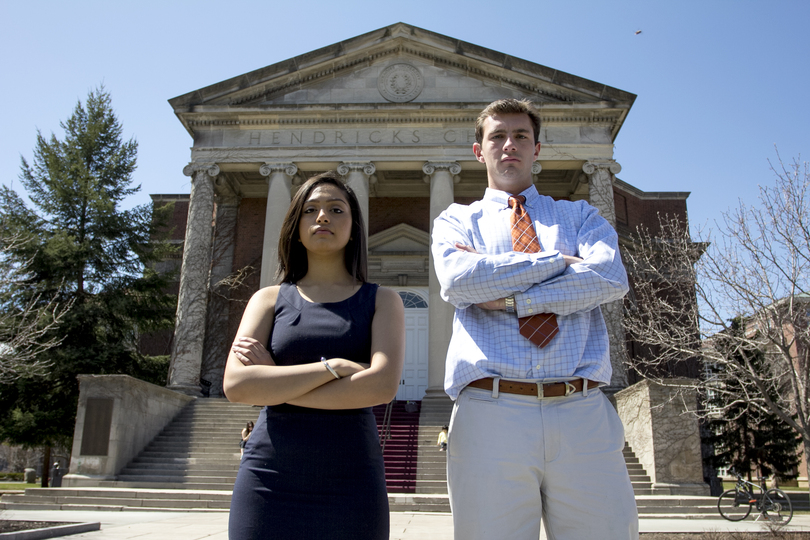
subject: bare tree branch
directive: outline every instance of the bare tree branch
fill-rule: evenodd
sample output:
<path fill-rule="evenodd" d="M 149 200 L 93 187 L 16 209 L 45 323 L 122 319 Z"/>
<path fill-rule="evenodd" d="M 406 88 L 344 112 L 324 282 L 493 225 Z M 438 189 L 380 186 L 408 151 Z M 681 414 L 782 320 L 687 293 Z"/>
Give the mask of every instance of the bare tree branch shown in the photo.
<path fill-rule="evenodd" d="M 738 404 L 775 414 L 803 438 L 806 456 L 810 448 L 810 360 L 807 353 L 810 342 L 810 211 L 808 163 L 796 160 L 787 166 L 780 158 L 771 168 L 776 178 L 772 186 L 760 186 L 759 203 L 751 207 L 741 201 L 735 209 L 723 214 L 715 233 L 698 231 L 694 241 L 686 224 L 675 218 L 660 216 L 661 232 L 655 235 L 641 228 L 623 254 L 634 290 L 625 303 L 625 330 L 641 351 L 630 359 L 630 368 L 665 385 L 679 364 L 701 361 L 705 370 L 692 386 L 704 395 L 722 396 L 725 406 L 697 412 L 703 415 L 721 414 Z M 765 364 L 751 362 L 751 350 L 765 351 Z M 734 320 L 742 323 L 742 331 L 733 331 Z"/>
<path fill-rule="evenodd" d="M 71 303 L 60 303 L 54 298 L 44 298 L 40 295 L 36 295 L 22 305 L 15 303 L 10 292 L 24 281 L 27 273 L 28 261 L 21 263 L 14 263 L 6 254 L 31 240 L 10 232 L 3 226 L 0 235 L 0 385 L 9 384 L 20 378 L 44 375 L 52 363 L 46 352 L 61 341 L 51 332 L 60 322 L 65 313 L 70 309 Z"/>

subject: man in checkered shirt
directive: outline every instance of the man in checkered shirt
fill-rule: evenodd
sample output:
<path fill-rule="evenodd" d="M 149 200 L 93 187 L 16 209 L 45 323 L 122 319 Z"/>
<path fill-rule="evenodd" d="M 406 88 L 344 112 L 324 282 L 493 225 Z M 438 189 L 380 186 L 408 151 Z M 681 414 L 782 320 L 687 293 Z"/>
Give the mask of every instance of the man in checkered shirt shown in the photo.
<path fill-rule="evenodd" d="M 536 192 L 530 170 L 539 153 L 540 116 L 529 102 L 509 99 L 491 103 L 476 120 L 475 157 L 487 168 L 488 186 L 483 199 L 468 206 L 453 204 L 435 220 L 432 236 L 432 255 L 443 298 L 455 306 L 453 333 L 448 350 L 445 389 L 455 402 L 448 440 L 448 480 L 456 540 L 538 539 L 542 520 L 550 539 L 629 539 L 638 537 L 638 520 L 634 495 L 622 453 L 624 434 L 618 415 L 598 386 L 610 383 L 611 369 L 607 331 L 599 305 L 622 298 L 628 289 L 627 276 L 619 255 L 616 230 L 585 201 L 555 201 Z M 537 235 L 541 250 L 533 254 L 513 251 L 509 198 L 520 195 Z M 520 334 L 518 320 L 542 313 L 553 314 L 558 332 L 540 348 Z"/>

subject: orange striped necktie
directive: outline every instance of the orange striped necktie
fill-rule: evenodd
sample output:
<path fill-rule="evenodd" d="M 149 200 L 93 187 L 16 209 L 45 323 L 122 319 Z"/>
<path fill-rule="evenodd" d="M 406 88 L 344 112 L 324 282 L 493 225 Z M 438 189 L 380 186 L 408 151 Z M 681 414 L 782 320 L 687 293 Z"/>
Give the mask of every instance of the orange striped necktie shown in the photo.
<path fill-rule="evenodd" d="M 523 205 L 526 199 L 521 195 L 509 197 L 508 204 L 513 209 L 510 217 L 512 242 L 514 251 L 528 253 L 541 252 L 541 247 L 531 220 L 526 209 Z M 520 334 L 540 348 L 545 347 L 559 331 L 556 315 L 552 313 L 542 313 L 518 319 Z"/>

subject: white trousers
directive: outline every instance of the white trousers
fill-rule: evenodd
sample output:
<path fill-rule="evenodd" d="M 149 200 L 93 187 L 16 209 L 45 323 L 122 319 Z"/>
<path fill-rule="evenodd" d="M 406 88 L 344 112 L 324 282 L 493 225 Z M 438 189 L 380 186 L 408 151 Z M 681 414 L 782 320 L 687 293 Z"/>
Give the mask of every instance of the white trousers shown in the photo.
<path fill-rule="evenodd" d="M 623 455 L 624 430 L 616 411 L 600 390 L 590 389 L 587 396 L 577 393 L 567 397 L 539 399 L 535 397 L 501 393 L 496 398 L 491 391 L 468 387 L 462 391 L 454 406 L 450 427 L 447 457 L 449 491 L 456 540 L 538 540 L 542 520 L 549 540 L 621 540 L 638 538 L 638 518 L 635 499 Z"/>

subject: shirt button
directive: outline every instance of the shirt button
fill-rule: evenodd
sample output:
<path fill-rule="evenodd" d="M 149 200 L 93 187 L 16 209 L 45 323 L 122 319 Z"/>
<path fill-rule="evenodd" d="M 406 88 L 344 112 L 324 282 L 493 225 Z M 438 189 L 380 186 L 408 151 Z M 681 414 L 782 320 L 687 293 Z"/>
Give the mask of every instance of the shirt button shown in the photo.
<path fill-rule="evenodd" d="M 526 304 L 531 304 L 531 299 L 527 299 L 526 302 Z"/>
<path fill-rule="evenodd" d="M 529 314 L 533 313 L 533 309 L 529 308 L 527 311 L 527 313 L 531 313 Z"/>

